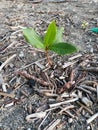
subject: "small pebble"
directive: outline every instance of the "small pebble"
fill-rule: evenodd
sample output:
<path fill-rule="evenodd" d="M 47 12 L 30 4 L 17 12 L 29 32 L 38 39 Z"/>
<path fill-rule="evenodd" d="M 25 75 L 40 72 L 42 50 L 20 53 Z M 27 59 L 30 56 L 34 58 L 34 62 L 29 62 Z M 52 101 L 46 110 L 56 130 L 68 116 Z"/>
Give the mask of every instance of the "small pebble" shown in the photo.
<path fill-rule="evenodd" d="M 59 79 L 65 79 L 65 77 L 64 76 L 60 76 Z"/>
<path fill-rule="evenodd" d="M 19 55 L 20 58 L 23 58 L 24 56 L 24 52 L 22 50 Z"/>
<path fill-rule="evenodd" d="M 10 63 L 9 66 L 11 68 L 15 67 L 14 66 L 14 64 Z"/>
<path fill-rule="evenodd" d="M 87 130 L 90 130 L 90 126 L 87 126 Z"/>
<path fill-rule="evenodd" d="M 31 128 L 26 129 L 29 130 L 31 130 Z"/>
<path fill-rule="evenodd" d="M 68 120 L 69 123 L 72 123 L 73 121 L 72 117 L 71 119 L 70 117 Z"/>
<path fill-rule="evenodd" d="M 82 110 L 82 115 L 85 115 L 85 110 Z"/>

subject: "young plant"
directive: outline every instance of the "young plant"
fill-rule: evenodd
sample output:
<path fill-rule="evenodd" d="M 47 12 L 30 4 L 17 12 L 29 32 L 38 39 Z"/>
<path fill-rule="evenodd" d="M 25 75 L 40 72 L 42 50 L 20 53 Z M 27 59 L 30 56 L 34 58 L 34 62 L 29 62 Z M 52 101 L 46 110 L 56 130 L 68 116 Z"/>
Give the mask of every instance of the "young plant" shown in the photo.
<path fill-rule="evenodd" d="M 72 53 L 77 51 L 77 48 L 73 45 L 69 43 L 65 42 L 62 41 L 62 34 L 64 30 L 62 27 L 58 28 L 60 27 L 56 27 L 56 25 L 55 21 L 52 21 L 48 26 L 48 27 L 45 34 L 44 38 L 43 38 L 37 34 L 34 30 L 35 29 L 28 28 L 24 28 L 23 30 L 23 34 L 26 41 L 27 42 L 33 46 L 33 47 L 44 50 L 49 64 L 52 65 L 52 63 L 50 59 L 49 58 L 49 53 L 48 55 L 49 50 L 54 52 L 58 54 L 59 55 L 72 54 Z"/>

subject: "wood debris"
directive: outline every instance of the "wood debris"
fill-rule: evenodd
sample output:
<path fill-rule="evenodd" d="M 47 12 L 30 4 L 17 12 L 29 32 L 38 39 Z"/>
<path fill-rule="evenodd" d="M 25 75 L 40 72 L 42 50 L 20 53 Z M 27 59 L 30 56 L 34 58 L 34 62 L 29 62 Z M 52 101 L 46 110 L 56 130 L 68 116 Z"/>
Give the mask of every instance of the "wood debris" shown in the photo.
<path fill-rule="evenodd" d="M 98 113 L 95 114 L 88 119 L 87 120 L 87 124 L 91 123 L 94 119 L 98 118 Z"/>
<path fill-rule="evenodd" d="M 41 80 L 25 72 L 20 71 L 16 71 L 15 74 L 18 75 L 24 76 L 24 77 L 28 79 L 32 79 L 41 84 L 45 86 L 51 86 L 51 84 L 46 82 L 43 80 Z"/>
<path fill-rule="evenodd" d="M 1 95 L 5 97 L 7 97 L 14 98 L 15 96 L 16 95 L 12 93 L 10 94 L 4 92 L 0 92 L 0 96 Z"/>
<path fill-rule="evenodd" d="M 29 123 L 30 122 L 35 118 L 44 118 L 46 116 L 46 112 L 39 112 L 37 113 L 31 114 L 27 116 L 26 115 L 26 119 Z"/>
<path fill-rule="evenodd" d="M 88 113 L 90 118 L 87 119 L 87 124 L 89 124 L 94 120 L 97 118 L 98 114 L 94 114 L 94 111 L 92 110 L 93 104 L 95 105 L 98 100 L 98 83 L 97 79 L 93 80 L 93 78 L 88 80 L 87 77 L 88 71 L 82 68 L 86 67 L 89 63 L 89 59 L 87 55 L 84 59 L 86 60 L 82 60 L 83 56 L 82 54 L 77 54 L 75 55 L 67 58 L 68 62 L 64 62 L 63 64 L 55 65 L 51 67 L 47 66 L 44 62 L 45 58 L 42 59 L 31 63 L 20 68 L 21 69 L 16 69 L 11 78 L 8 84 L 6 84 L 5 79 L 4 80 L 2 73 L 1 76 L 1 88 L 0 92 L 1 98 L 4 97 L 4 100 L 8 98 L 9 100 L 5 102 L 3 101 L 0 103 L 6 108 L 12 107 L 16 104 L 21 103 L 28 98 L 29 102 L 29 104 L 24 108 L 26 109 L 28 113 L 25 119 L 26 119 L 27 122 L 34 122 L 32 123 L 39 121 L 40 123 L 38 127 L 38 130 L 40 130 L 42 126 L 44 126 L 43 130 L 52 130 L 60 126 L 62 126 L 62 115 L 67 116 L 68 118 L 68 123 L 73 123 L 74 119 L 78 119 L 79 114 L 83 114 L 85 117 L 85 113 Z M 42 98 L 44 98 L 40 104 L 36 104 L 38 105 L 38 107 L 34 107 L 32 103 L 32 99 L 30 99 L 31 95 L 33 96 L 37 95 Z M 53 118 L 49 124 L 45 126 L 44 127 L 45 120 L 46 122 L 51 115 L 51 114 L 55 114 L 56 117 L 57 115 L 57 119 Z M 17 55 L 14 55 L 6 61 L 1 67 L 1 69 L 13 59 Z M 13 88 L 12 92 L 8 93 L 8 89 L 12 87 L 9 86 L 13 86 L 12 88 Z M 19 90 L 20 90 L 20 94 L 18 96 L 14 94 Z M 28 92 L 29 89 L 33 89 L 31 93 Z M 21 85 L 21 80 L 25 80 L 24 81 Z M 53 55 L 50 57 L 55 59 Z M 91 96 L 93 93 L 94 97 Z M 16 99 L 17 96 L 17 101 Z"/>
<path fill-rule="evenodd" d="M 52 104 L 49 104 L 50 108 L 52 107 L 56 107 L 62 105 L 73 102 L 77 101 L 79 98 L 77 97 L 75 98 L 61 102 Z"/>
<path fill-rule="evenodd" d="M 57 120 L 53 120 L 49 125 L 50 126 L 48 126 L 43 130 L 52 130 L 60 123 L 61 119 L 55 119 Z"/>
<path fill-rule="evenodd" d="M 14 55 L 13 55 L 6 60 L 0 67 L 0 73 L 1 71 L 5 65 L 7 65 L 11 60 L 17 56 L 15 53 Z"/>

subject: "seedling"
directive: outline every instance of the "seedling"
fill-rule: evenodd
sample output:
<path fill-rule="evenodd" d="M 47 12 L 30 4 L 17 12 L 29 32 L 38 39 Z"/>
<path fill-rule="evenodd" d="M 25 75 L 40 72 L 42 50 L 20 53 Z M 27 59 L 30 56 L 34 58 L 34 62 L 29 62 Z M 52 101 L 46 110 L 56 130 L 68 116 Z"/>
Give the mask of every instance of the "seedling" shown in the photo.
<path fill-rule="evenodd" d="M 83 21 L 81 25 L 82 28 L 85 29 L 86 29 L 87 25 L 88 27 L 88 22 L 84 21 Z"/>
<path fill-rule="evenodd" d="M 65 42 L 62 41 L 62 35 L 64 30 L 63 27 L 56 27 L 56 25 L 55 21 L 52 21 L 48 26 L 48 27 L 44 36 L 44 38 L 43 38 L 37 34 L 34 30 L 35 29 L 28 28 L 24 28 L 23 30 L 23 34 L 25 39 L 27 43 L 31 44 L 33 47 L 44 50 L 49 64 L 52 65 L 52 63 L 49 57 L 49 50 L 54 52 L 58 54 L 59 55 L 71 54 L 77 51 L 77 48 L 73 45 L 69 43 Z"/>

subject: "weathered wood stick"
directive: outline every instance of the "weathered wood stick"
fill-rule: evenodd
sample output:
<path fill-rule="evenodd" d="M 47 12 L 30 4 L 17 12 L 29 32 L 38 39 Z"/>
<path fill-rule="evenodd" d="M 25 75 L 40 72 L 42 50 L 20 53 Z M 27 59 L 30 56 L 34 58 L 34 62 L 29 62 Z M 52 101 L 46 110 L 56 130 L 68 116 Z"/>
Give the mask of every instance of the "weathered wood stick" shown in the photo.
<path fill-rule="evenodd" d="M 4 66 L 8 64 L 11 60 L 17 56 L 15 53 L 14 55 L 13 55 L 6 60 L 0 67 L 0 72 L 2 70 Z"/>
<path fill-rule="evenodd" d="M 69 103 L 77 101 L 79 98 L 77 97 L 75 98 L 61 102 L 53 104 L 48 105 L 51 107 L 49 108 L 54 107 L 55 107 Z"/>
<path fill-rule="evenodd" d="M 44 81 L 44 80 L 39 79 L 25 72 L 20 71 L 16 71 L 15 73 L 16 75 L 20 75 L 28 79 L 31 79 L 39 83 L 40 84 L 44 85 L 45 86 L 51 86 L 53 85 L 49 83 Z"/>
<path fill-rule="evenodd" d="M 84 67 L 79 70 L 82 70 L 92 72 L 98 72 L 98 67 L 94 67 L 86 68 Z"/>
<path fill-rule="evenodd" d="M 82 97 L 81 99 L 82 103 L 83 103 L 88 107 L 93 105 L 91 104 L 93 104 L 91 100 L 90 100 L 86 97 Z"/>
<path fill-rule="evenodd" d="M 95 114 L 88 119 L 87 120 L 87 124 L 91 123 L 92 121 L 98 117 L 98 113 Z"/>
<path fill-rule="evenodd" d="M 93 115 L 93 111 L 87 107 L 83 104 L 79 102 L 77 102 L 77 103 L 90 113 L 92 115 Z"/>
<path fill-rule="evenodd" d="M 48 126 L 45 126 L 47 127 L 43 129 L 46 130 L 52 130 L 60 123 L 61 119 L 55 119 L 57 120 L 53 120 Z"/>
<path fill-rule="evenodd" d="M 7 97 L 14 98 L 15 96 L 13 93 L 9 94 L 4 92 L 0 92 L 0 96 L 1 95 L 5 97 Z"/>

